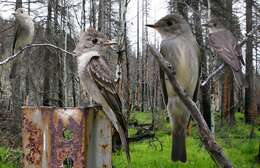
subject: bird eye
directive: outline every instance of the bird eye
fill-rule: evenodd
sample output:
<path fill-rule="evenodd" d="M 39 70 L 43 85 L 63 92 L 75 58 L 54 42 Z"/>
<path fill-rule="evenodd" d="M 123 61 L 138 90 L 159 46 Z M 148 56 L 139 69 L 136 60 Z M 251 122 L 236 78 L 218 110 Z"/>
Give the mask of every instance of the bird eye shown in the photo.
<path fill-rule="evenodd" d="M 212 25 L 215 27 L 218 25 L 215 23 Z"/>
<path fill-rule="evenodd" d="M 92 42 L 94 44 L 96 44 L 98 41 L 98 39 L 93 39 Z"/>
<path fill-rule="evenodd" d="M 167 21 L 167 25 L 170 26 L 173 24 L 171 21 Z"/>
<path fill-rule="evenodd" d="M 21 12 L 22 13 L 23 13 L 22 9 Z"/>

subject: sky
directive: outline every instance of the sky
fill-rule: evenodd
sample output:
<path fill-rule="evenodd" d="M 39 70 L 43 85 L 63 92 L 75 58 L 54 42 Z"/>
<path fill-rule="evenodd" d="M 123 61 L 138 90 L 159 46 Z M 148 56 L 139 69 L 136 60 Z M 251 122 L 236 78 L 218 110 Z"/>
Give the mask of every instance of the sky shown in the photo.
<path fill-rule="evenodd" d="M 133 46 L 132 49 L 135 50 L 136 50 L 137 34 L 137 0 L 131 0 L 128 7 L 127 15 L 128 33 L 129 38 L 130 36 L 131 45 Z M 149 2 L 149 13 L 147 23 L 150 24 L 154 23 L 162 17 L 166 15 L 168 11 L 167 8 L 167 0 L 153 0 Z M 160 41 L 160 36 L 155 30 L 148 28 L 148 37 L 150 42 L 154 43 L 154 39 L 156 36 L 157 41 Z M 140 42 L 142 39 L 142 20 L 140 19 Z M 142 14 L 142 0 L 138 0 L 140 1 L 139 8 L 140 14 L 140 18 L 141 18 Z"/>

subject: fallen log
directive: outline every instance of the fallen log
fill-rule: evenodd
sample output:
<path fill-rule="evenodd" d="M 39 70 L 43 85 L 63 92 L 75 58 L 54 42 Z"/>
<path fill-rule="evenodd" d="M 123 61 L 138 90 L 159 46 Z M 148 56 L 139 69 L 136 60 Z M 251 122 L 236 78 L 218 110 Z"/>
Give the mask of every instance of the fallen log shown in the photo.
<path fill-rule="evenodd" d="M 155 137 L 155 133 L 153 132 L 149 132 L 142 134 L 138 134 L 132 137 L 129 137 L 128 140 L 130 142 L 135 142 L 147 139 L 154 138 Z"/>

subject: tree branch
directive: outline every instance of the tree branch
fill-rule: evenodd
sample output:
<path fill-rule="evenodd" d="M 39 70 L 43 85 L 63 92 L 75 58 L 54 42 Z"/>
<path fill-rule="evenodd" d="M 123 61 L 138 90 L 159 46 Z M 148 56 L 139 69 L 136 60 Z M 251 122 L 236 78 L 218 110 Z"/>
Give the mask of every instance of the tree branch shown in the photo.
<path fill-rule="evenodd" d="M 211 78 L 212 78 L 221 71 L 223 70 L 224 66 L 224 64 L 221 64 L 217 69 L 208 76 L 206 80 L 202 82 L 201 86 L 205 86 L 209 81 Z"/>
<path fill-rule="evenodd" d="M 198 131 L 202 141 L 205 146 L 206 149 L 209 153 L 215 160 L 217 164 L 223 168 L 233 168 L 232 164 L 231 163 L 224 155 L 222 148 L 215 142 L 214 138 L 209 129 L 198 108 L 191 98 L 187 95 L 183 89 L 179 84 L 175 77 L 175 70 L 174 66 L 169 63 L 155 48 L 149 45 L 148 46 L 152 54 L 157 60 L 160 66 L 167 75 L 169 79 L 177 94 L 186 106 L 190 112 L 193 118 L 196 122 L 198 126 Z"/>
<path fill-rule="evenodd" d="M 24 51 L 25 49 L 33 47 L 42 46 L 48 46 L 54 48 L 70 55 L 74 56 L 76 55 L 72 53 L 63 49 L 52 44 L 29 44 L 31 45 L 27 45 L 20 50 L 16 53 L 15 54 L 8 57 L 4 60 L 0 62 L 0 66 L 1 65 L 5 64 L 14 59 Z"/>
<path fill-rule="evenodd" d="M 260 32 L 260 24 L 257 25 L 257 26 L 248 33 L 247 32 L 246 37 L 238 44 L 241 48 L 248 40 L 248 39 L 252 38 L 253 34 L 255 34 L 258 29 Z"/>

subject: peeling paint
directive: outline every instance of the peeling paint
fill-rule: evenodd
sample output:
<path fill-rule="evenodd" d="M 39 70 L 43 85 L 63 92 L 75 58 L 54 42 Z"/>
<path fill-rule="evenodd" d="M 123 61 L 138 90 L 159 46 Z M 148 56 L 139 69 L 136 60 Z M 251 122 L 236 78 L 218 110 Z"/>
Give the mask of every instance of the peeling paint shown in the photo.
<path fill-rule="evenodd" d="M 65 108 L 43 107 L 29 107 L 27 106 L 23 108 L 23 124 L 22 128 L 23 148 L 23 159 L 22 164 L 24 168 L 54 168 L 63 167 L 64 160 L 69 159 L 73 164 L 73 168 L 85 168 L 89 165 L 93 165 L 91 162 L 95 163 L 96 167 L 102 167 L 111 168 L 111 150 L 112 146 L 111 141 L 111 124 L 108 119 L 103 117 L 104 115 L 100 107 L 82 108 Z M 64 137 L 64 130 L 68 129 L 71 133 L 70 140 L 66 140 Z M 95 139 L 97 136 L 96 134 L 100 134 L 98 136 L 105 139 L 101 141 L 104 144 L 94 143 Z M 99 157 L 103 158 L 103 163 L 98 163 L 98 159 Z M 97 145 L 102 147 L 102 152 L 96 147 Z M 94 116 L 99 113 L 99 117 L 93 117 L 87 118 L 90 116 Z M 95 132 L 95 130 L 103 130 L 99 133 Z M 89 157 L 94 158 L 94 160 L 87 158 Z M 94 168 L 90 166 L 89 166 L 89 168 Z"/>

